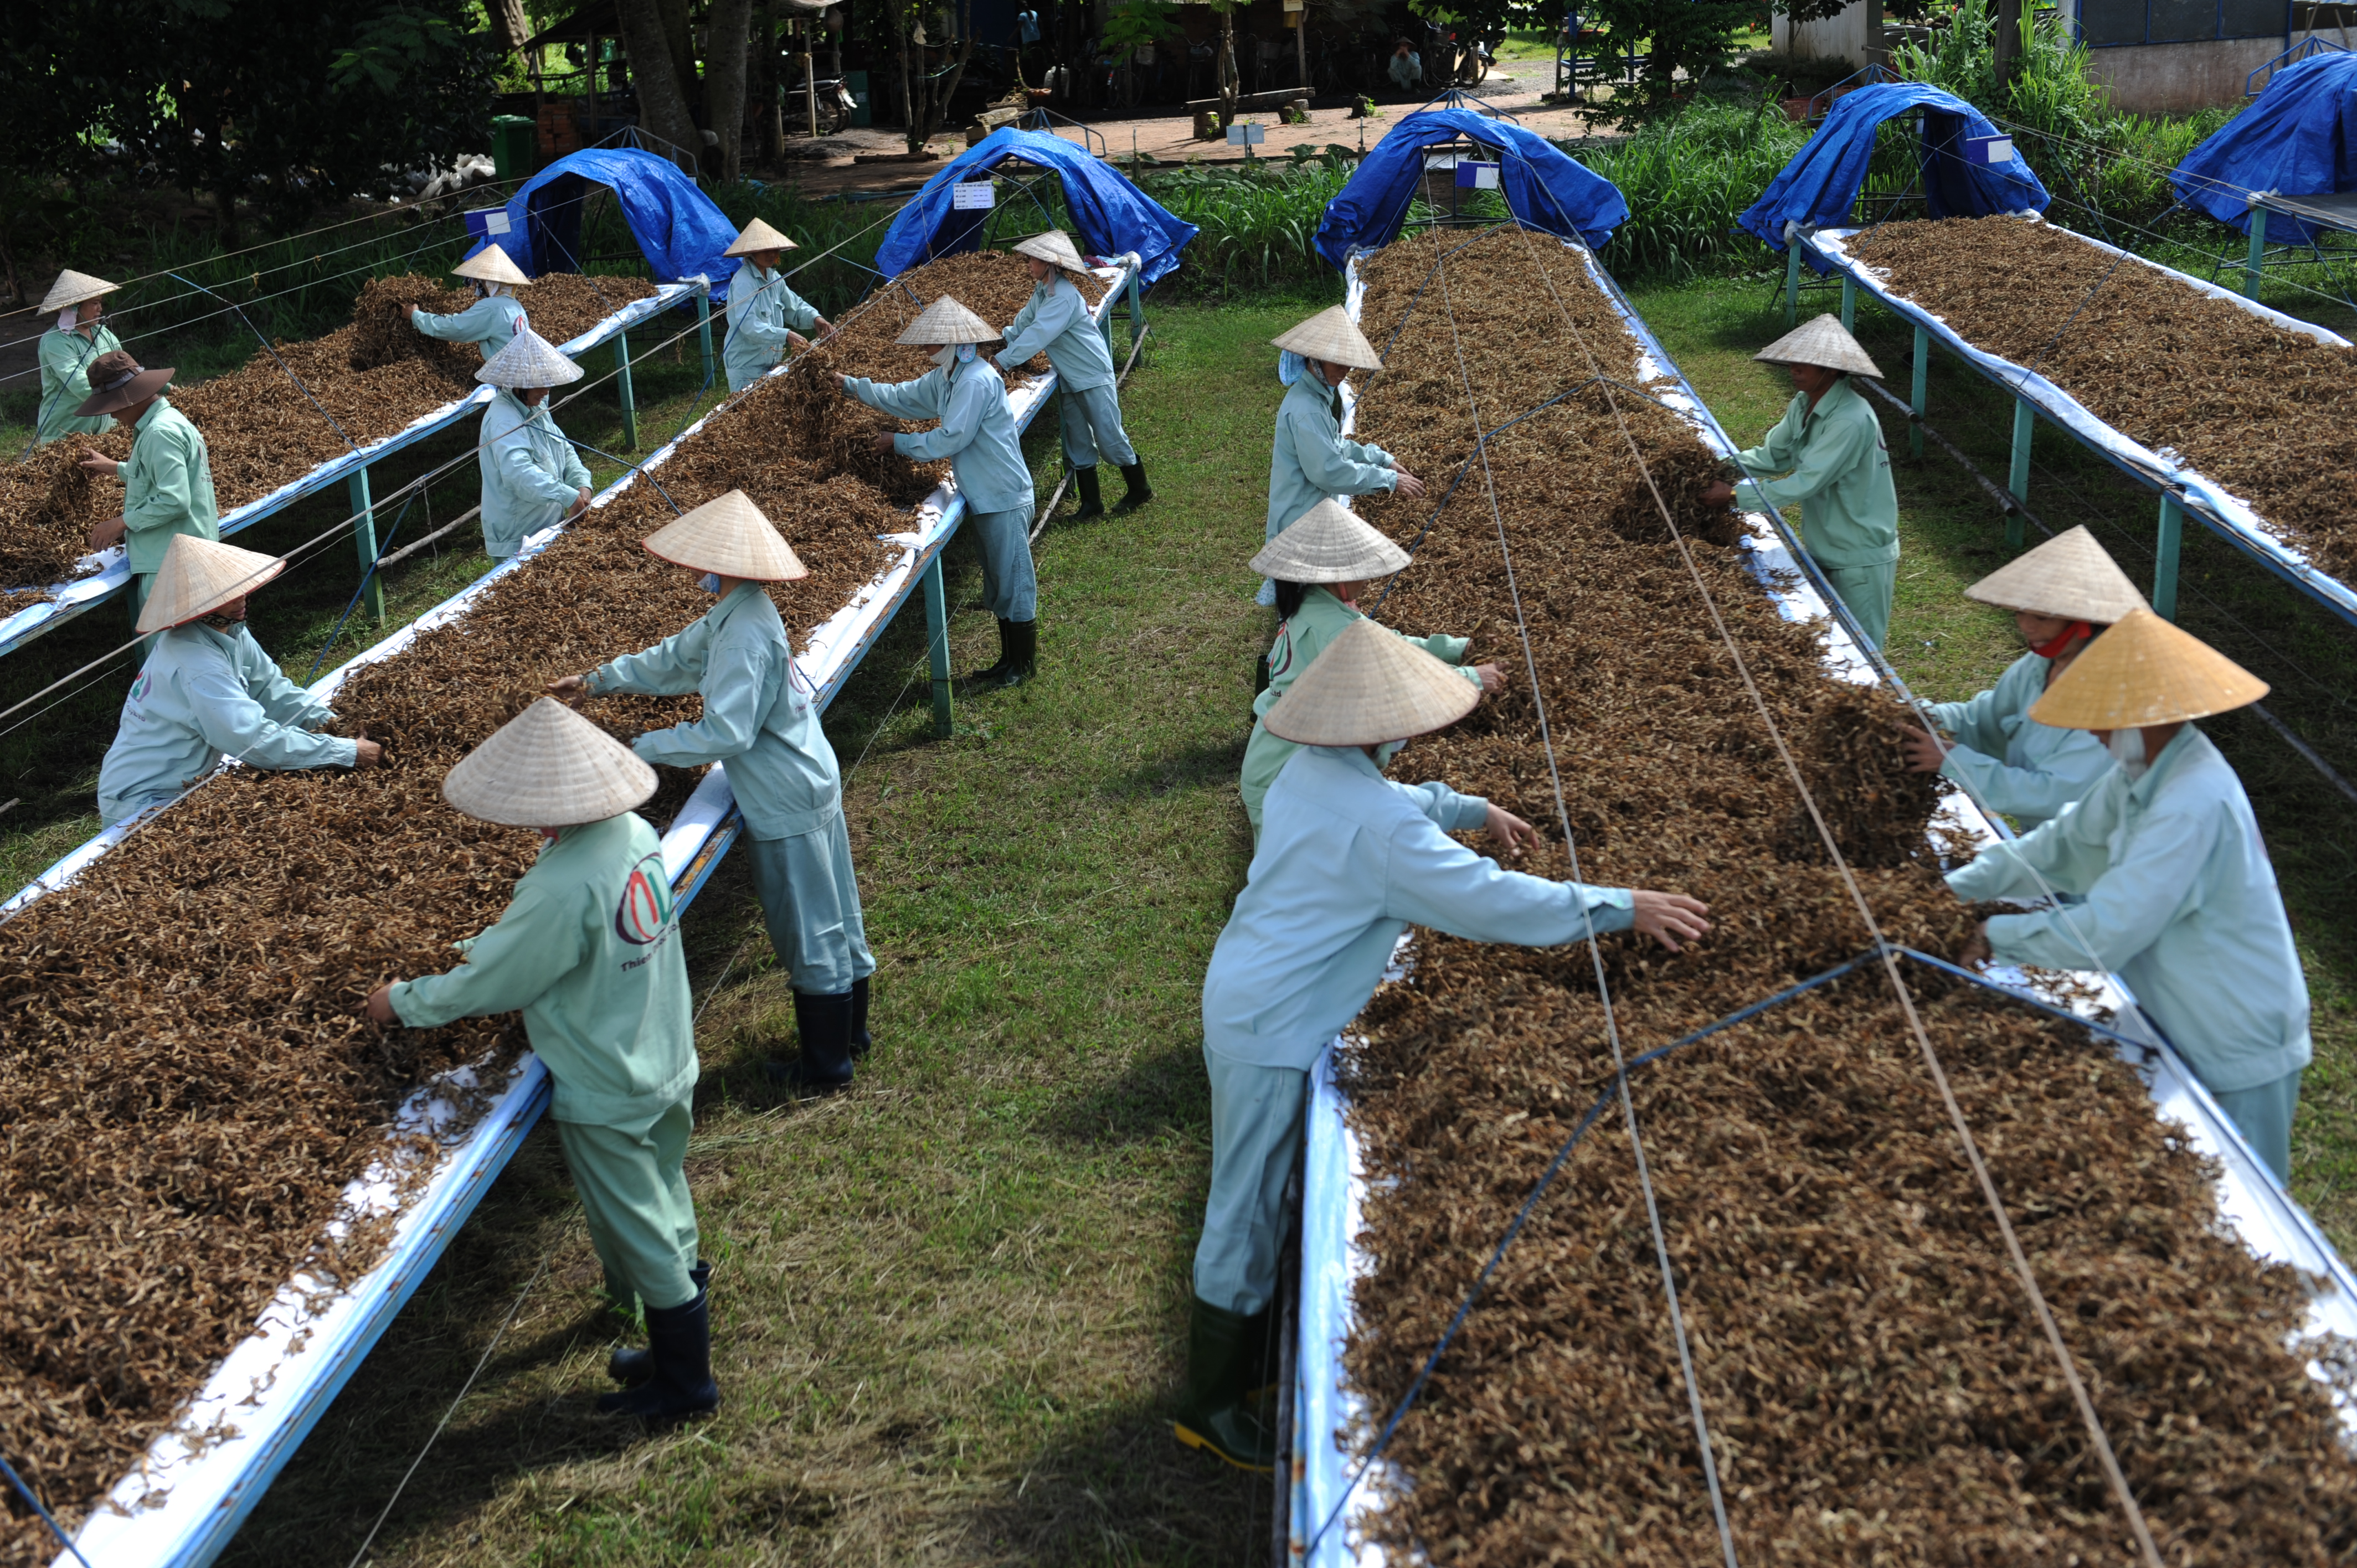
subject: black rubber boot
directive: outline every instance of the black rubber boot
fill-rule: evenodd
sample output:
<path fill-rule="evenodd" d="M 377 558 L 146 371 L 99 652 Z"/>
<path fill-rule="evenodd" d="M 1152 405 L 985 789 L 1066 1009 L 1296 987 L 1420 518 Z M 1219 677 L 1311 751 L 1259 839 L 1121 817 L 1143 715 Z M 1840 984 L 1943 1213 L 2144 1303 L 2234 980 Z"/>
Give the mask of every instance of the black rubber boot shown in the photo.
<path fill-rule="evenodd" d="M 1036 620 L 1017 622 L 1001 619 L 998 623 L 1002 649 L 997 663 L 965 679 L 960 685 L 966 692 L 983 691 L 1017 686 L 1035 676 L 1037 657 Z"/>
<path fill-rule="evenodd" d="M 719 1394 L 710 1369 L 709 1292 L 700 1289 L 692 1300 L 677 1307 L 646 1310 L 652 1374 L 640 1387 L 601 1396 L 596 1405 L 600 1413 L 665 1422 L 708 1413 L 717 1408 Z"/>
<path fill-rule="evenodd" d="M 850 1039 L 850 1055 L 855 1060 L 865 1056 L 872 1047 L 872 1037 L 867 1027 L 870 991 L 869 977 L 863 977 L 855 981 L 852 989 L 852 1015 Z"/>
<path fill-rule="evenodd" d="M 1013 639 L 1011 628 L 1016 624 L 1002 618 L 997 620 L 1000 650 L 997 660 L 992 665 L 957 679 L 955 685 L 958 695 L 967 695 L 978 691 L 993 690 L 1006 682 Z"/>
<path fill-rule="evenodd" d="M 644 1348 L 619 1348 L 610 1354 L 608 1369 L 609 1378 L 627 1386 L 634 1387 L 643 1383 L 652 1376 L 655 1369 L 651 1351 Z M 709 1283 L 713 1266 L 706 1261 L 700 1260 L 689 1272 L 690 1279 L 699 1295 L 704 1294 Z"/>
<path fill-rule="evenodd" d="M 1250 1318 L 1212 1305 L 1197 1297 L 1191 1305 L 1188 1391 L 1172 1427 L 1181 1445 L 1203 1450 L 1242 1469 L 1271 1472 L 1276 1457 L 1274 1434 L 1252 1394 L 1260 1376 L 1266 1320 L 1265 1314 Z"/>
<path fill-rule="evenodd" d="M 1097 466 L 1077 467 L 1073 471 L 1076 490 L 1082 503 L 1072 516 L 1072 521 L 1081 521 L 1105 515 L 1105 509 L 1103 504 Z"/>
<path fill-rule="evenodd" d="M 1123 467 L 1120 470 L 1125 484 L 1125 497 L 1114 509 L 1114 515 L 1127 514 L 1153 499 L 1153 492 L 1147 482 L 1142 461 Z"/>
<path fill-rule="evenodd" d="M 819 994 L 796 991 L 792 993 L 800 1043 L 800 1054 L 791 1062 L 773 1061 L 768 1066 L 770 1077 L 804 1097 L 829 1094 L 846 1087 L 852 1082 L 851 1026 L 854 992 Z"/>

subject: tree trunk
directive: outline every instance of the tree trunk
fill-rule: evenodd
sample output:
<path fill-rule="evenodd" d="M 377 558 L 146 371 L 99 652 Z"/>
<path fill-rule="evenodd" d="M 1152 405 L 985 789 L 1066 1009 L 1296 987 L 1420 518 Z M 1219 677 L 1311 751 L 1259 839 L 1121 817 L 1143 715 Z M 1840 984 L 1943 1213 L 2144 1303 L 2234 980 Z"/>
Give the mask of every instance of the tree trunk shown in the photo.
<path fill-rule="evenodd" d="M 1233 124 L 1236 117 L 1240 79 L 1234 55 L 1233 8 L 1222 7 L 1220 13 L 1221 33 L 1217 64 L 1222 127 Z"/>
<path fill-rule="evenodd" d="M 2021 48 L 2020 28 L 2021 10 L 2020 0 L 1997 0 L 1994 33 L 1994 57 L 1996 85 L 2001 93 L 2013 81 Z"/>
<path fill-rule="evenodd" d="M 783 137 L 780 102 L 780 73 L 778 68 L 779 38 L 779 0 L 768 0 L 755 32 L 757 59 L 750 74 L 756 104 L 755 116 L 759 134 L 759 154 L 765 165 L 775 166 L 783 158 Z"/>
<path fill-rule="evenodd" d="M 747 59 L 751 21 L 751 0 L 715 0 L 708 16 L 709 36 L 705 109 L 707 126 L 719 136 L 720 184 L 732 185 L 741 177 L 742 131 L 746 104 Z"/>
<path fill-rule="evenodd" d="M 533 34 L 522 0 L 489 0 L 487 6 L 492 34 L 502 55 L 514 54 Z"/>
<path fill-rule="evenodd" d="M 690 0 L 654 0 L 660 16 L 676 88 L 693 120 L 700 125 L 706 124 L 702 113 L 702 96 L 690 11 Z M 700 137 L 697 154 L 701 156 Z"/>
<path fill-rule="evenodd" d="M 702 138 L 680 89 L 658 0 L 619 0 L 618 7 L 631 77 L 637 91 L 640 128 L 664 146 L 661 149 L 691 176 L 696 173 Z"/>
<path fill-rule="evenodd" d="M 972 0 L 964 0 L 958 20 L 959 26 L 958 53 L 955 66 L 934 83 L 928 108 L 926 141 L 942 127 L 951 102 L 971 57 L 974 42 L 972 12 Z"/>

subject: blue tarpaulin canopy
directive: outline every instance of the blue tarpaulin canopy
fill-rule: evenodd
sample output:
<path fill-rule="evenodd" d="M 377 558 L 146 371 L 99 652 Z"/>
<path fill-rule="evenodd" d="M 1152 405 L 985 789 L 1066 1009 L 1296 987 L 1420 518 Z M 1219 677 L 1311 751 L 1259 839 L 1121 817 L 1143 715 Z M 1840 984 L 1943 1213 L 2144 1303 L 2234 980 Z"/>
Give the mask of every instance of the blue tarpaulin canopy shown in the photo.
<path fill-rule="evenodd" d="M 2249 193 L 2270 192 L 2292 197 L 2333 194 L 2357 189 L 2357 53 L 2319 54 L 2276 74 L 2254 103 L 2201 143 L 2172 171 L 2171 182 L 2183 201 L 2247 233 Z M 2268 239 L 2307 244 L 2314 238 L 2309 225 L 2279 212 L 2270 213 Z"/>
<path fill-rule="evenodd" d="M 1618 188 L 1571 158 L 1549 142 L 1514 124 L 1458 106 L 1421 111 L 1405 117 L 1366 156 L 1327 210 L 1314 242 L 1318 253 L 1340 270 L 1353 248 L 1377 249 L 1397 237 L 1425 175 L 1425 148 L 1463 138 L 1499 152 L 1500 188 L 1513 217 L 1532 227 L 1600 247 L 1629 216 L 1629 209 Z"/>
<path fill-rule="evenodd" d="M 734 240 L 737 229 L 685 174 L 666 159 L 640 149 L 593 149 L 569 154 L 526 181 L 506 205 L 509 232 L 493 238 L 527 274 L 581 271 L 581 214 L 592 183 L 611 188 L 633 235 L 658 281 L 675 281 L 703 274 L 723 290 L 739 261 L 720 254 Z"/>
<path fill-rule="evenodd" d="M 1055 171 L 1083 252 L 1107 256 L 1134 251 L 1141 259 L 1143 282 L 1151 285 L 1179 265 L 1178 251 L 1200 231 L 1156 203 L 1125 177 L 1081 146 L 1052 134 L 1006 126 L 994 132 L 932 177 L 895 218 L 877 252 L 877 268 L 889 276 L 940 256 L 977 249 L 992 209 L 954 207 L 954 187 L 1014 156 Z"/>
<path fill-rule="evenodd" d="M 1781 251 L 1787 220 L 1813 229 L 1846 225 L 1865 179 L 1880 124 L 1914 109 L 1921 110 L 1921 179 L 1929 212 L 1934 218 L 2045 210 L 2050 194 L 2018 154 L 1995 166 L 1967 162 L 1964 141 L 1999 135 L 1995 126 L 1968 102 L 1943 90 L 1918 82 L 1884 82 L 1865 87 L 1835 100 L 1824 123 L 1740 220 L 1738 225 Z M 1810 264 L 1821 274 L 1831 264 L 1811 254 Z"/>

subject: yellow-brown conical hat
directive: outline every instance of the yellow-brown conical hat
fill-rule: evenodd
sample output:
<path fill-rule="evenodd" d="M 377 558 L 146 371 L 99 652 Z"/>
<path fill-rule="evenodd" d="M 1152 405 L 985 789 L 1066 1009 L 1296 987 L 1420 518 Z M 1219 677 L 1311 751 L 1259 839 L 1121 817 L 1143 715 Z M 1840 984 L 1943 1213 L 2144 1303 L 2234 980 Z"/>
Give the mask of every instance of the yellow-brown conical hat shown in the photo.
<path fill-rule="evenodd" d="M 734 489 L 694 508 L 642 542 L 647 549 L 662 559 L 684 567 L 726 577 L 770 582 L 801 579 L 810 574 L 771 522 L 741 490 Z"/>
<path fill-rule="evenodd" d="M 790 250 L 799 248 L 796 243 L 757 216 L 747 224 L 736 240 L 722 253 L 726 256 L 738 257 L 762 252 Z"/>
<path fill-rule="evenodd" d="M 153 633 L 193 620 L 247 594 L 278 575 L 286 567 L 284 559 L 189 535 L 172 536 L 148 596 L 135 625 L 140 634 Z"/>
<path fill-rule="evenodd" d="M 2121 620 L 2134 609 L 2148 607 L 2143 596 L 2084 526 L 2077 526 L 2040 544 L 1964 590 L 1967 597 L 1998 607 L 2108 626 Z"/>
<path fill-rule="evenodd" d="M 54 313 L 115 291 L 122 285 L 67 268 L 62 270 L 38 308 L 43 314 Z"/>
<path fill-rule="evenodd" d="M 943 295 L 930 304 L 895 341 L 901 345 L 922 346 L 978 344 L 995 341 L 1000 337 L 999 331 L 952 295 Z"/>
<path fill-rule="evenodd" d="M 1276 535 L 1250 562 L 1251 568 L 1265 576 L 1281 581 L 1307 584 L 1361 582 L 1396 573 L 1410 564 L 1410 555 L 1378 531 L 1329 499 L 1323 499 Z"/>
<path fill-rule="evenodd" d="M 1792 331 L 1753 356 L 1756 360 L 1781 364 L 1804 364 L 1877 378 L 1882 376 L 1879 369 L 1835 315 L 1822 314 Z"/>
<path fill-rule="evenodd" d="M 554 698 L 543 697 L 481 743 L 449 771 L 441 788 L 445 799 L 454 809 L 477 819 L 508 826 L 554 828 L 602 821 L 632 809 L 653 795 L 658 780 L 652 768 L 602 729 Z"/>
<path fill-rule="evenodd" d="M 1265 727 L 1283 739 L 1316 746 L 1374 745 L 1438 730 L 1464 716 L 1479 703 L 1480 689 L 1457 670 L 1369 619 L 1359 619 L 1329 642 L 1265 716 Z"/>
<path fill-rule="evenodd" d="M 1016 242 L 1012 248 L 1019 253 L 1035 258 L 1072 273 L 1087 274 L 1087 264 L 1066 231 L 1057 229 L 1029 237 Z"/>
<path fill-rule="evenodd" d="M 2270 691 L 2266 683 L 2147 608 L 2137 607 L 2093 639 L 2029 712 L 2034 721 L 2059 728 L 2111 730 L 2162 725 L 2225 712 L 2256 702 Z"/>
<path fill-rule="evenodd" d="M 1272 339 L 1275 346 L 1308 358 L 1364 370 L 1380 370 L 1383 364 L 1375 349 L 1351 318 L 1345 306 L 1335 305 Z"/>
<path fill-rule="evenodd" d="M 491 244 L 463 260 L 451 270 L 455 275 L 485 282 L 518 285 L 529 285 L 533 280 L 521 270 L 501 246 Z"/>
<path fill-rule="evenodd" d="M 475 371 L 476 381 L 511 391 L 552 387 L 581 380 L 586 371 L 528 326 L 522 326 L 500 351 Z"/>

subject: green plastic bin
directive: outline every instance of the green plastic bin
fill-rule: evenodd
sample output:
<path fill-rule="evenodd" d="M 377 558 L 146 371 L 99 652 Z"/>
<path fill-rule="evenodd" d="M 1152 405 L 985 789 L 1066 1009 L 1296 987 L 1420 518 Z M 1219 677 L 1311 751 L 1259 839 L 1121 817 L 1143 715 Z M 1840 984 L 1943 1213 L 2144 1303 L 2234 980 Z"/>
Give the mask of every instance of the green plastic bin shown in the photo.
<path fill-rule="evenodd" d="M 492 156 L 498 180 L 504 181 L 522 179 L 535 172 L 537 161 L 537 138 L 535 123 L 529 117 L 503 114 L 493 116 L 491 123 Z"/>

